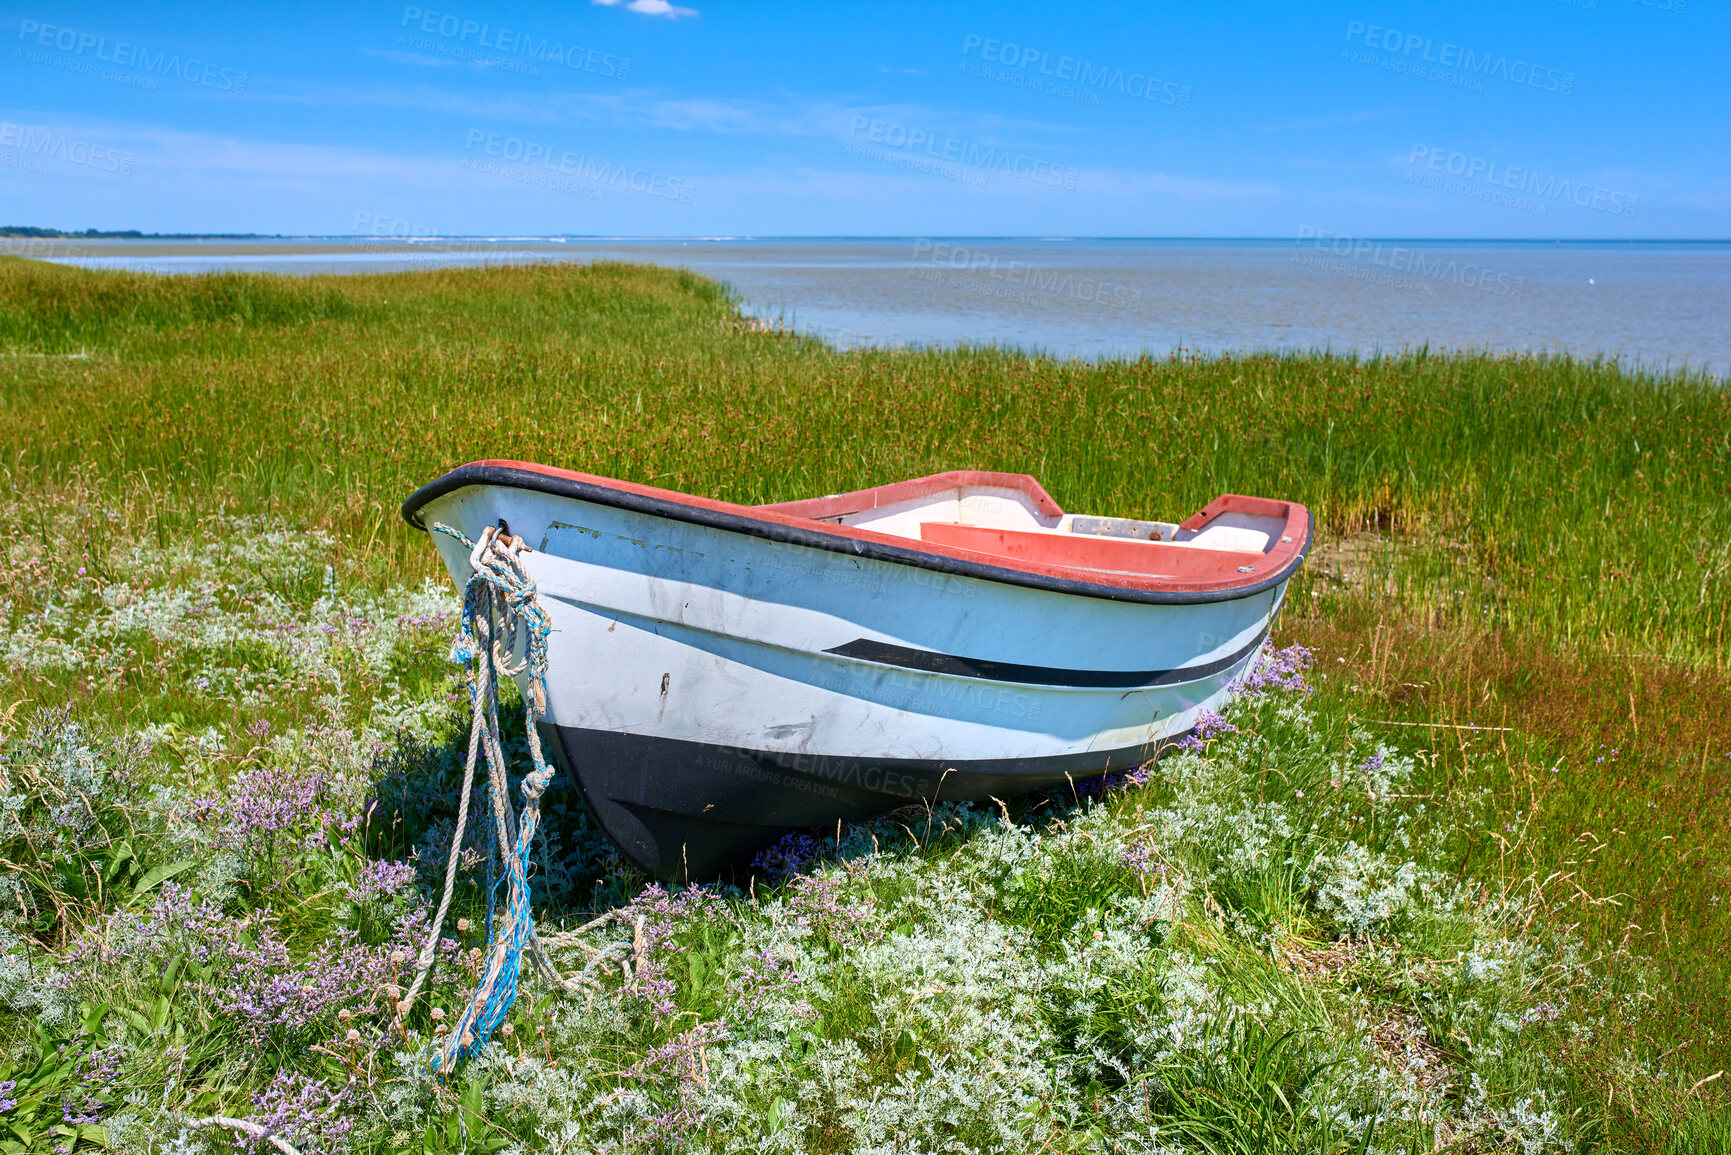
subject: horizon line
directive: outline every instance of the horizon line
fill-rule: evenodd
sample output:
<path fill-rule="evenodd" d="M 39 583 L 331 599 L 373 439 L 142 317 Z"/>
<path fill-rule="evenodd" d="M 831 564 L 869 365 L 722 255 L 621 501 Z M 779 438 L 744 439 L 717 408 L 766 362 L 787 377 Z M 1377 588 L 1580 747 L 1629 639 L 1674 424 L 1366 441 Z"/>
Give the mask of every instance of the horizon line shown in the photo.
<path fill-rule="evenodd" d="M 1664 237 L 1618 238 L 1590 237 L 1412 236 L 1334 233 L 1330 231 L 1297 236 L 1262 234 L 1229 235 L 985 234 L 905 233 L 861 234 L 592 234 L 570 233 L 443 233 L 409 236 L 355 233 L 169 232 L 144 232 L 140 230 L 104 230 L 100 232 L 24 232 L 19 225 L 16 232 L 0 227 L 0 239 L 55 241 L 202 240 L 258 240 L 281 241 L 333 240 L 410 243 L 452 240 L 527 241 L 543 240 L 699 242 L 830 240 L 834 241 L 943 240 L 1001 241 L 1056 243 L 1083 241 L 1275 241 L 1285 243 L 1320 240 L 1546 244 L 1731 244 L 1731 237 Z"/>

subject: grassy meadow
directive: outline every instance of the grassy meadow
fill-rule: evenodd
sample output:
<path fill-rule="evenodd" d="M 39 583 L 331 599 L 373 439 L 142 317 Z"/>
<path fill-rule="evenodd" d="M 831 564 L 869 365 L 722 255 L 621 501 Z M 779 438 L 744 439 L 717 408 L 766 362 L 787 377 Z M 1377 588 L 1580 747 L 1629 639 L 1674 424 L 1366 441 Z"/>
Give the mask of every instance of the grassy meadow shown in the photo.
<path fill-rule="evenodd" d="M 252 1120 L 307 1151 L 481 1151 L 1731 1152 L 1731 694 L 1731 395 L 1721 383 L 1561 359 L 1436 355 L 1065 361 L 1000 349 L 840 351 L 747 323 L 725 288 L 685 272 L 624 265 L 544 265 L 343 277 L 101 274 L 0 257 L 0 536 L 8 563 L 0 573 L 0 1149 L 232 1150 L 235 1133 L 192 1124 L 213 1114 Z M 1131 779 L 998 805 L 925 807 L 779 848 L 746 888 L 650 888 L 596 833 L 572 790 L 548 795 L 552 863 L 536 880 L 539 917 L 561 927 L 623 909 L 560 959 L 594 981 L 588 997 L 526 985 L 506 1035 L 451 1081 L 432 1080 L 423 1056 L 440 1023 L 423 1005 L 401 1029 L 387 1012 L 452 835 L 467 707 L 459 673 L 445 661 L 458 599 L 396 509 L 411 490 L 454 464 L 483 457 L 524 458 L 749 503 L 818 495 L 956 467 L 1034 473 L 1067 510 L 1180 518 L 1223 491 L 1297 499 L 1317 513 L 1318 545 L 1291 591 L 1271 675 L 1214 732 Z M 454 1016 L 471 981 L 485 911 L 478 855 L 465 879 L 431 1005 Z"/>

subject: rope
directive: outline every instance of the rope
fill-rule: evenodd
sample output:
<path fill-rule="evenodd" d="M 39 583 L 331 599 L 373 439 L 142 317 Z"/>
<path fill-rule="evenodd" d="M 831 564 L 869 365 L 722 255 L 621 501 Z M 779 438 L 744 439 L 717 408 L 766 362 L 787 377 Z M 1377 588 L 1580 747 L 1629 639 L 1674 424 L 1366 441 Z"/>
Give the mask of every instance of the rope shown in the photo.
<path fill-rule="evenodd" d="M 462 617 L 451 655 L 453 662 L 474 664 L 471 729 L 462 790 L 442 896 L 417 961 L 417 974 L 395 1011 L 405 1019 L 435 966 L 442 927 L 451 902 L 479 754 L 487 759 L 492 827 L 490 859 L 501 864 L 503 878 L 489 889 L 488 939 L 483 970 L 474 996 L 441 1043 L 431 1065 L 445 1074 L 484 1045 L 513 1005 L 523 956 L 527 953 L 537 969 L 558 985 L 573 988 L 577 983 L 561 978 L 536 939 L 529 899 L 528 862 L 540 817 L 540 800 L 555 774 L 543 755 L 536 723 L 546 714 L 547 639 L 552 627 L 519 556 L 530 549 L 521 539 L 489 525 L 473 543 L 459 531 L 437 522 L 432 528 L 469 546 L 472 575 L 465 586 Z M 521 783 L 522 813 L 514 811 L 508 793 L 508 770 L 498 722 L 498 679 L 526 674 L 525 729 L 532 767 Z M 501 881 L 507 890 L 503 919 L 494 917 L 494 894 Z"/>
<path fill-rule="evenodd" d="M 300 1155 L 297 1149 L 286 1140 L 269 1132 L 266 1128 L 250 1121 L 217 1115 L 204 1118 L 191 1118 L 186 1120 L 187 1124 L 196 1129 L 223 1127 L 239 1131 L 258 1141 L 269 1143 L 284 1155 Z"/>

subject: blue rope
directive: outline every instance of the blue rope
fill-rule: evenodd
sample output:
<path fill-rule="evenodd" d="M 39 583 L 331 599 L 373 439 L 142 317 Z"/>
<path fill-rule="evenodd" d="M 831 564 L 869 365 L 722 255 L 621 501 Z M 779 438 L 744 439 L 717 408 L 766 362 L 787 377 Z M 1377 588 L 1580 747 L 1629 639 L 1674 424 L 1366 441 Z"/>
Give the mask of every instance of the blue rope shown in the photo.
<path fill-rule="evenodd" d="M 551 621 L 536 599 L 536 585 L 508 548 L 495 546 L 493 537 L 477 555 L 476 543 L 451 527 L 436 523 L 432 528 L 461 542 L 473 557 L 481 557 L 465 587 L 463 609 L 450 660 L 459 665 L 477 664 L 470 695 L 473 710 L 484 715 L 483 747 L 496 792 L 503 798 L 509 772 L 499 735 L 496 709 L 498 677 L 527 673 L 523 712 L 532 768 L 521 784 L 522 814 L 516 821 L 515 843 L 507 847 L 511 834 L 496 812 L 493 837 L 504 867 L 503 876 L 488 887 L 488 930 L 483 972 L 475 994 L 432 1059 L 433 1070 L 446 1075 L 481 1048 L 504 1021 L 514 1003 L 523 955 L 530 947 L 535 932 L 529 898 L 528 870 L 533 840 L 540 818 L 540 800 L 555 774 L 541 752 L 536 723 L 545 712 L 547 652 Z M 516 651 L 520 630 L 524 661 L 515 671 L 504 667 L 501 657 Z M 496 891 L 501 884 L 507 887 L 503 921 L 496 917 Z"/>

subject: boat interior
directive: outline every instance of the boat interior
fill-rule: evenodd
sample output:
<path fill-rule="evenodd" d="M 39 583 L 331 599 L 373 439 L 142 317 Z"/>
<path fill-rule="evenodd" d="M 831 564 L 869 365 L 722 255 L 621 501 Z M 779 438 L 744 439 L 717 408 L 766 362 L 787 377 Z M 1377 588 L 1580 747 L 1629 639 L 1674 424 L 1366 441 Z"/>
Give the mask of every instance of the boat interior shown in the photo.
<path fill-rule="evenodd" d="M 1216 584 L 1250 581 L 1278 566 L 1303 547 L 1308 524 L 1304 509 L 1292 503 L 1224 494 L 1181 523 L 1065 513 L 1031 476 L 960 471 L 828 497 L 758 507 L 821 522 L 868 530 L 1020 564 L 1178 582 Z"/>

